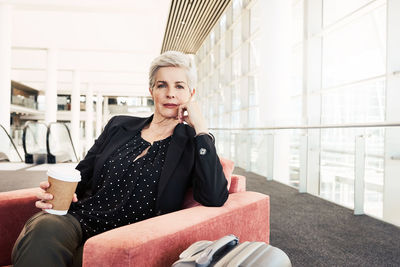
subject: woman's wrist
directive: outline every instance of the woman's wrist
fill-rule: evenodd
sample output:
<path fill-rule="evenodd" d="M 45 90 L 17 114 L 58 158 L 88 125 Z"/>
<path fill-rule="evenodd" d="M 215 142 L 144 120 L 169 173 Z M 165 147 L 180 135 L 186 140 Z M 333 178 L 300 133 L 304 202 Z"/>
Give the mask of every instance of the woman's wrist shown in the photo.
<path fill-rule="evenodd" d="M 211 133 L 207 132 L 201 132 L 197 134 L 193 137 L 197 138 L 195 137 L 206 135 L 210 137 L 214 144 L 215 142 L 215 138 Z"/>
<path fill-rule="evenodd" d="M 209 132 L 208 128 L 201 128 L 199 129 L 195 129 L 196 135 L 198 135 L 202 133 L 206 134 L 210 133 Z"/>
<path fill-rule="evenodd" d="M 196 135 L 202 133 L 209 133 L 209 130 L 207 124 L 204 120 L 204 119 L 199 123 L 195 124 L 194 127 L 196 134 Z"/>

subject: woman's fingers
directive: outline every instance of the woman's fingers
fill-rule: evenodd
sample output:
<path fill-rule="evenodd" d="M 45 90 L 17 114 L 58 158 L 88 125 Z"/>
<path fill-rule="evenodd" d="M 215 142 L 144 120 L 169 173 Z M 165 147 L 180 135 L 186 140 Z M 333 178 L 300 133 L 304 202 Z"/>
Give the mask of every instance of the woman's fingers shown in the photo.
<path fill-rule="evenodd" d="M 184 115 L 182 119 L 184 121 L 189 124 L 190 124 L 189 116 L 185 115 Z"/>
<path fill-rule="evenodd" d="M 178 113 L 178 118 L 180 123 L 183 123 L 184 121 L 194 128 L 205 129 L 207 128 L 205 122 L 205 121 L 201 113 L 199 106 L 196 101 L 192 100 L 193 96 L 194 95 L 192 95 L 189 100 L 189 101 L 179 106 Z"/>
<path fill-rule="evenodd" d="M 72 202 L 77 202 L 78 200 L 76 193 L 75 192 L 72 200 Z"/>
<path fill-rule="evenodd" d="M 44 191 L 42 191 L 38 193 L 37 192 L 36 196 L 38 199 L 43 200 L 49 200 L 53 199 L 53 195 Z"/>
<path fill-rule="evenodd" d="M 50 188 L 50 185 L 48 181 L 42 181 L 40 184 L 40 188 L 44 190 L 46 190 L 49 186 Z"/>
<path fill-rule="evenodd" d="M 196 131 L 196 133 L 203 132 L 208 132 L 208 129 L 206 121 L 202 114 L 200 107 L 196 101 L 193 101 L 187 104 L 188 117 L 184 120 L 189 123 Z"/>
<path fill-rule="evenodd" d="M 48 181 L 44 181 L 40 183 L 40 187 L 42 190 L 36 194 L 36 196 L 39 200 L 35 202 L 35 206 L 38 208 L 43 209 L 47 209 L 52 207 L 52 205 L 48 203 L 45 203 L 44 201 L 53 199 L 53 195 L 45 191 L 50 185 Z"/>
<path fill-rule="evenodd" d="M 181 124 L 181 104 L 178 108 L 177 118 Z"/>
<path fill-rule="evenodd" d="M 183 121 L 184 113 L 187 109 L 187 108 L 186 104 L 181 104 L 178 109 L 178 119 L 181 124 L 184 120 Z"/>
<path fill-rule="evenodd" d="M 42 201 L 38 200 L 40 201 L 36 201 L 35 204 L 35 206 L 40 209 L 50 209 L 52 208 L 52 204 L 48 203 L 46 203 Z"/>

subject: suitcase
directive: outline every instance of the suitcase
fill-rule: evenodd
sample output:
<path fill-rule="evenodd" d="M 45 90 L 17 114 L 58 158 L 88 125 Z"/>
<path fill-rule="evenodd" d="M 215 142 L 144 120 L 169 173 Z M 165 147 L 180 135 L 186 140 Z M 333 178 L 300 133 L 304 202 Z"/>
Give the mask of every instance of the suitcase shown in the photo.
<path fill-rule="evenodd" d="M 216 241 L 199 241 L 194 243 L 181 253 L 178 260 L 171 267 L 240 267 L 259 267 L 263 266 L 280 267 L 292 267 L 290 260 L 284 251 L 263 242 L 249 242 L 247 241 L 239 244 L 239 238 L 233 235 L 227 235 Z"/>

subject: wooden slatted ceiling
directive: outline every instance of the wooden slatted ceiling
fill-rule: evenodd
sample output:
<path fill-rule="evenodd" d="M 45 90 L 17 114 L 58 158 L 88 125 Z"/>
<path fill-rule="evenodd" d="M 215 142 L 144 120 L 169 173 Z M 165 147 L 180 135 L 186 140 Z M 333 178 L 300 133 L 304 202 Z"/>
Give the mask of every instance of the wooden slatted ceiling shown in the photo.
<path fill-rule="evenodd" d="M 230 0 L 172 0 L 166 29 L 163 42 L 161 53 L 170 50 L 180 51 L 185 53 L 194 54 L 196 53 L 230 2 Z"/>

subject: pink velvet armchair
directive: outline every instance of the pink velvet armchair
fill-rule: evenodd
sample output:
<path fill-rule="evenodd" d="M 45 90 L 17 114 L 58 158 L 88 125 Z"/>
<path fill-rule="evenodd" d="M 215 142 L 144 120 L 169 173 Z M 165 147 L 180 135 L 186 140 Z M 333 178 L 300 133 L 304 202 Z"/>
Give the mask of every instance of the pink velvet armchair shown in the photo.
<path fill-rule="evenodd" d="M 115 229 L 95 236 L 87 240 L 84 246 L 83 257 L 83 266 L 97 267 L 102 266 L 170 266 L 184 249 L 192 243 L 201 240 L 215 240 L 225 235 L 232 233 L 239 237 L 241 242 L 248 240 L 253 240 L 269 242 L 269 196 L 254 192 L 245 192 L 245 176 L 230 174 L 228 168 L 233 169 L 233 162 L 224 160 L 223 165 L 225 175 L 231 176 L 229 189 L 230 195 L 223 207 L 204 207 L 193 201 L 190 191 L 188 192 L 184 206 L 181 210 Z M 39 211 L 34 205 L 37 188 L 32 188 L 0 193 L 0 266 L 11 264 L 10 256 L 13 245 L 26 220 L 35 213 Z"/>

